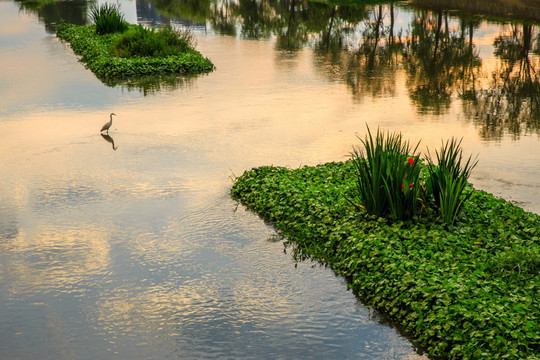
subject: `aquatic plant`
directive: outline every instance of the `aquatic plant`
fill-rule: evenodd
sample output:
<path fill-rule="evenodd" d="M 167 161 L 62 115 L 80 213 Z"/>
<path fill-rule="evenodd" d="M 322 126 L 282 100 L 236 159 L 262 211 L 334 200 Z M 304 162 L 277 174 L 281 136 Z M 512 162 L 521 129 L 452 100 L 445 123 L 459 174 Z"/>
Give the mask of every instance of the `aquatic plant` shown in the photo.
<path fill-rule="evenodd" d="M 428 181 L 434 197 L 435 202 L 439 209 L 441 218 L 447 225 L 453 225 L 464 204 L 470 197 L 472 193 L 464 194 L 468 183 L 468 179 L 472 170 L 477 164 L 477 160 L 473 161 L 471 156 L 464 162 L 461 146 L 462 139 L 458 141 L 453 138 L 442 144 L 440 151 L 435 150 L 437 161 L 437 165 L 435 165 L 430 155 L 428 158 L 428 169 L 430 176 Z"/>
<path fill-rule="evenodd" d="M 90 16 L 92 21 L 95 25 L 96 33 L 101 35 L 119 32 L 123 32 L 128 29 L 128 24 L 125 20 L 123 15 L 120 11 L 119 6 L 115 4 L 104 3 L 99 6 L 93 5 L 90 9 Z"/>
<path fill-rule="evenodd" d="M 421 207 L 421 198 L 422 186 L 419 180 L 420 169 L 418 165 L 419 153 L 417 155 L 418 143 L 413 147 L 408 141 L 404 141 L 400 133 L 384 133 L 378 129 L 374 138 L 368 126 L 367 133 L 363 139 L 359 137 L 364 149 L 353 147 L 351 157 L 357 173 L 356 184 L 357 192 L 353 204 L 364 209 L 372 214 L 380 216 L 389 216 L 394 219 L 410 219 L 417 215 Z"/>
<path fill-rule="evenodd" d="M 112 43 L 110 51 L 113 55 L 126 58 L 137 57 L 163 57 L 179 55 L 195 47 L 196 42 L 191 32 L 175 30 L 170 25 L 157 29 L 150 29 L 146 28 L 141 25 L 133 26 L 121 35 Z"/>
<path fill-rule="evenodd" d="M 353 147 L 351 158 L 357 174 L 355 185 L 356 191 L 351 201 L 356 207 L 364 210 L 371 214 L 401 220 L 411 220 L 423 210 L 428 210 L 429 205 L 434 205 L 439 213 L 441 220 L 449 226 L 453 225 L 463 206 L 470 196 L 466 191 L 470 174 L 478 162 L 470 157 L 464 161 L 460 142 L 453 138 L 442 144 L 441 150 L 436 150 L 437 165 L 429 155 L 427 167 L 421 163 L 420 154 L 416 154 L 419 143 L 412 147 L 408 141 L 403 140 L 401 133 L 385 133 L 377 129 L 377 134 L 373 136 L 368 126 L 365 138 L 359 138 L 364 148 Z M 422 169 L 429 174 L 426 181 Z"/>

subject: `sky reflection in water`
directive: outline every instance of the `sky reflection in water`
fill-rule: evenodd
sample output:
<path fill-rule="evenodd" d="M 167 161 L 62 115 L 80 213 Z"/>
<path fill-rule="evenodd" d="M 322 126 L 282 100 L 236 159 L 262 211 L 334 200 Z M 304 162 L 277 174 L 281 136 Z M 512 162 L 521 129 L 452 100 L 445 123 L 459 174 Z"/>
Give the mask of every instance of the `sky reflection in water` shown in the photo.
<path fill-rule="evenodd" d="M 176 25 L 191 24 L 198 38 L 198 49 L 218 66 L 215 73 L 165 84 L 105 86 L 80 64 L 67 46 L 46 32 L 55 27 L 51 10 L 20 10 L 17 3 L 2 1 L 0 5 L 0 90 L 0 172 L 5 175 L 0 179 L 0 358 L 163 358 L 167 356 L 203 357 L 412 359 L 417 356 L 409 343 L 389 327 L 379 325 L 331 271 L 302 262 L 296 269 L 290 255 L 282 253 L 282 244 L 266 241 L 273 229 L 228 198 L 231 178 L 254 166 L 270 164 L 295 167 L 345 159 L 367 124 L 402 133 L 408 138 L 432 149 L 451 136 L 464 137 L 465 152 L 479 155 L 480 162 L 472 177 L 476 186 L 519 203 L 529 210 L 540 212 L 536 114 L 524 106 L 514 118 L 509 116 L 510 97 L 499 104 L 492 102 L 499 89 L 530 89 L 518 102 L 537 101 L 537 79 L 491 84 L 492 74 L 515 74 L 493 52 L 497 37 L 507 42 L 502 56 L 517 56 L 512 64 L 538 66 L 534 48 L 524 57 L 520 47 L 530 30 L 518 23 L 515 42 L 507 41 L 511 26 L 464 19 L 463 28 L 455 17 L 448 17 L 448 28 L 434 54 L 434 28 L 447 29 L 437 13 L 396 7 L 393 41 L 389 35 L 390 8 L 339 8 L 329 32 L 325 5 L 312 4 L 295 13 L 282 3 L 266 3 L 262 8 L 251 8 L 245 3 L 201 3 L 208 22 L 201 22 L 201 14 L 184 7 L 169 9 L 169 19 L 144 2 L 121 2 L 129 17 L 146 16 L 141 22 L 169 21 Z M 98 133 L 112 111 L 117 114 L 109 134 L 116 148 Z M 248 26 L 241 19 L 250 13 L 264 20 L 270 9 L 282 16 Z M 443 56 L 455 48 L 464 48 L 458 63 Z M 374 37 L 378 23 L 387 34 Z M 473 26 L 473 46 L 468 48 L 471 22 Z M 536 39 L 537 27 L 530 27 L 531 42 Z M 411 26 L 411 21 L 425 15 L 423 22 Z M 174 18 L 175 11 L 186 14 L 187 19 Z M 402 33 L 411 27 L 416 35 Z M 435 54 L 435 66 L 427 62 Z"/>

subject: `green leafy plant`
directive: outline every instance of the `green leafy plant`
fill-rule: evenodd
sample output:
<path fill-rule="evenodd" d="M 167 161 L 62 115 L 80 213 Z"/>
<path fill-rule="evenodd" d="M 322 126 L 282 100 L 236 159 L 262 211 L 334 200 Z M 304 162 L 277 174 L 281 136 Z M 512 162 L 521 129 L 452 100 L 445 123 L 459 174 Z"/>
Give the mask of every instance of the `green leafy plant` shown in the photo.
<path fill-rule="evenodd" d="M 352 201 L 355 205 L 364 209 L 369 213 L 379 216 L 389 216 L 395 219 L 409 219 L 418 214 L 421 185 L 419 181 L 420 170 L 418 164 L 419 154 L 416 154 L 419 143 L 412 147 L 408 141 L 404 141 L 401 134 L 382 133 L 378 128 L 374 138 L 368 126 L 365 138 L 359 138 L 365 150 L 355 147 L 350 155 L 357 173 L 356 192 L 358 201 Z"/>
<path fill-rule="evenodd" d="M 191 32 L 187 31 L 178 31 L 169 26 L 162 27 L 157 30 L 145 28 L 141 25 L 131 27 L 131 28 L 116 39 L 112 44 L 111 53 L 116 56 L 127 58 L 134 57 L 164 57 L 181 54 L 195 47 L 195 40 Z"/>
<path fill-rule="evenodd" d="M 96 27 L 97 34 L 101 35 L 119 32 L 121 33 L 128 29 L 128 23 L 124 20 L 124 16 L 120 13 L 119 6 L 112 4 L 105 3 L 98 7 L 96 6 L 91 7 L 90 12 L 90 16 Z"/>
<path fill-rule="evenodd" d="M 215 67 L 209 59 L 204 57 L 195 49 L 189 48 L 181 54 L 164 57 L 131 57 L 127 58 L 113 55 L 111 51 L 112 45 L 122 34 L 116 33 L 103 36 L 96 33 L 95 26 L 80 26 L 62 23 L 57 30 L 57 37 L 69 43 L 74 52 L 81 56 L 81 61 L 101 80 L 107 84 L 115 84 L 117 80 L 139 78 L 143 76 L 166 75 L 170 74 L 183 75 L 202 73 L 213 71 Z M 131 29 L 137 25 L 129 25 Z"/>
<path fill-rule="evenodd" d="M 453 138 L 442 144 L 440 151 L 435 150 L 437 161 L 437 165 L 435 165 L 430 155 L 428 158 L 428 168 L 430 176 L 428 182 L 433 194 L 435 202 L 439 209 L 442 220 L 448 225 L 452 225 L 465 203 L 469 198 L 471 193 L 466 194 L 465 192 L 470 174 L 477 163 L 477 159 L 473 161 L 471 156 L 464 162 L 461 146 L 462 140 L 457 140 Z"/>

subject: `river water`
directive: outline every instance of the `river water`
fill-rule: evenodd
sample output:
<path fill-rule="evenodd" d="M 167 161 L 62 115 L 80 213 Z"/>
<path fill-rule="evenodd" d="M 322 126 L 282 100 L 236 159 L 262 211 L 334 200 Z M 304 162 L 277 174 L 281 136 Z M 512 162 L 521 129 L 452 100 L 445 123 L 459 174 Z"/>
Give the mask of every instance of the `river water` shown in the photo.
<path fill-rule="evenodd" d="M 240 2 L 120 2 L 127 20 L 150 26 L 165 23 L 192 30 L 197 38 L 197 49 L 214 62 L 217 71 L 205 75 L 159 83 L 104 85 L 76 59 L 70 48 L 53 35 L 59 19 L 84 24 L 89 3 L 80 0 L 36 7 L 0 0 L 0 303 L 0 359 L 163 359 L 167 358 L 370 359 L 424 359 L 407 339 L 348 291 L 344 280 L 325 268 L 310 262 L 295 263 L 280 242 L 272 242 L 273 228 L 229 198 L 232 180 L 246 169 L 267 164 L 295 167 L 345 159 L 367 126 L 402 132 L 405 137 L 431 149 L 452 136 L 463 137 L 464 151 L 480 158 L 471 180 L 475 186 L 512 201 L 530 211 L 540 212 L 538 84 L 537 31 L 535 25 L 509 24 L 406 6 L 336 7 L 312 3 Z M 101 136 L 98 129 L 116 112 L 109 139 Z"/>

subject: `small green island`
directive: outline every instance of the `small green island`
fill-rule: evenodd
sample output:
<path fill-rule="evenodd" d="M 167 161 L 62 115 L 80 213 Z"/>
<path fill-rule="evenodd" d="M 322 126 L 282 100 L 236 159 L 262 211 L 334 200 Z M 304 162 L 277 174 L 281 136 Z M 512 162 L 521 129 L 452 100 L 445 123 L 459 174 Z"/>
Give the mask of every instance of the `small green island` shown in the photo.
<path fill-rule="evenodd" d="M 465 179 L 476 163 L 462 158 L 459 141 L 448 141 L 436 154 L 438 161 L 420 157 L 400 136 L 378 134 L 375 139 L 368 135 L 363 142 L 365 149 L 354 150 L 350 160 L 294 169 L 272 166 L 264 166 L 247 171 L 236 179 L 231 191 L 232 197 L 274 224 L 286 248 L 290 248 L 295 260 L 311 259 L 322 263 L 346 278 L 349 286 L 365 304 L 388 316 L 420 348 L 433 358 L 450 359 L 537 359 L 540 352 L 540 217 L 493 195 L 473 188 Z"/>
<path fill-rule="evenodd" d="M 189 31 L 179 31 L 169 26 L 156 29 L 149 29 L 139 25 L 128 24 L 124 19 L 118 8 L 113 5 L 105 4 L 100 7 L 91 9 L 92 25 L 75 25 L 63 23 L 58 26 L 57 33 L 58 38 L 69 43 L 74 52 L 81 57 L 80 59 L 101 81 L 108 82 L 115 80 L 149 76 L 174 75 L 190 75 L 211 72 L 215 68 L 212 62 L 195 50 L 195 39 Z"/>

